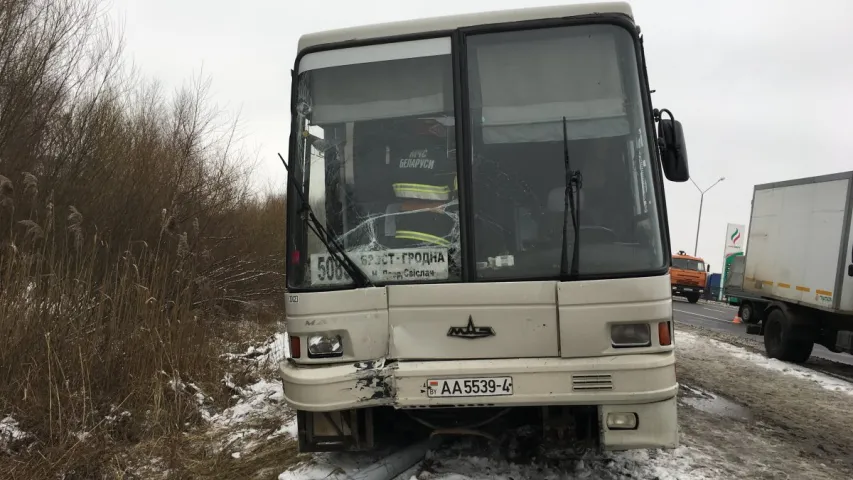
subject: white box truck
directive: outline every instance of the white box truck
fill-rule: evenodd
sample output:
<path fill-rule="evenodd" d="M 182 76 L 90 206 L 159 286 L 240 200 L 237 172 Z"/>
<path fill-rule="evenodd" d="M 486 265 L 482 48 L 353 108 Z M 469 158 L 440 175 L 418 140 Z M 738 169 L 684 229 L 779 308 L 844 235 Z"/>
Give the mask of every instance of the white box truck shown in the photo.
<path fill-rule="evenodd" d="M 746 255 L 732 266 L 732 273 L 725 286 L 727 296 L 736 297 L 749 332 L 763 335 L 768 357 L 799 363 L 808 360 L 815 342 L 834 352 L 853 353 L 853 237 L 851 233 L 853 194 L 853 171 L 834 174 L 759 185 L 754 188 Z"/>

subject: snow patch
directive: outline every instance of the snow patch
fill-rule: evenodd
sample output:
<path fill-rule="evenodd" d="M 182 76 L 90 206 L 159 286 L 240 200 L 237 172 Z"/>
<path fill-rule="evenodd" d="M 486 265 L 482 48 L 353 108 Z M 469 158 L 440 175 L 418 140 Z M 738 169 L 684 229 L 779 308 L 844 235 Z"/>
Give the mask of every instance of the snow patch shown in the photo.
<path fill-rule="evenodd" d="M 282 419 L 289 418 L 288 410 L 284 404 L 283 384 L 277 379 L 272 380 L 263 378 L 256 382 L 247 386 L 238 386 L 234 381 L 233 375 L 229 372 L 225 374 L 221 383 L 236 394 L 231 397 L 237 400 L 236 404 L 219 413 L 206 415 L 206 420 L 219 428 L 242 423 L 259 418 L 268 418 L 272 415 L 282 415 Z M 274 335 L 260 347 L 250 346 L 243 354 L 225 354 L 224 357 L 234 361 L 250 362 L 254 370 L 260 373 L 264 367 L 276 364 L 290 354 L 287 347 L 289 339 L 285 331 Z M 207 397 L 197 389 L 200 402 Z"/>
<path fill-rule="evenodd" d="M 32 437 L 30 434 L 20 429 L 18 422 L 11 416 L 8 416 L 0 420 L 0 451 L 10 453 L 10 448 L 13 444 L 25 441 Z"/>
<path fill-rule="evenodd" d="M 296 432 L 295 420 L 291 411 L 284 402 L 283 384 L 276 378 L 262 378 L 254 383 L 243 386 L 236 385 L 232 374 L 226 373 L 221 383 L 235 394 L 231 398 L 237 402 L 220 412 L 207 413 L 203 416 L 210 426 L 210 431 L 217 439 L 218 449 L 229 454 L 232 458 L 237 459 L 249 456 L 252 450 L 264 442 L 288 435 L 295 438 Z M 276 333 L 260 346 L 250 346 L 244 353 L 224 355 L 231 361 L 247 364 L 255 374 L 269 376 L 269 367 L 275 365 L 289 354 L 287 347 L 289 340 L 286 333 Z M 271 422 L 281 421 L 280 426 L 271 433 L 268 425 Z M 205 398 L 203 394 L 198 399 Z"/>
<path fill-rule="evenodd" d="M 300 465 L 278 475 L 278 480 L 341 480 L 350 479 L 352 475 L 376 463 L 391 452 L 372 452 L 360 454 L 339 453 L 317 454 L 313 455 L 312 462 Z"/>
<path fill-rule="evenodd" d="M 421 472 L 423 466 L 419 465 L 399 476 L 394 480 L 484 480 L 488 479 L 503 480 L 535 479 L 552 480 L 612 480 L 628 478 L 645 478 L 661 480 L 707 480 L 720 478 L 721 472 L 699 465 L 713 463 L 709 456 L 683 445 L 671 450 L 637 450 L 601 455 L 589 454 L 578 460 L 564 462 L 556 467 L 537 462 L 532 464 L 513 464 L 504 460 L 481 456 L 468 456 L 452 450 L 433 452 L 429 455 L 429 467 Z"/>
<path fill-rule="evenodd" d="M 297 436 L 297 425 L 295 417 L 292 417 L 289 421 L 285 422 L 282 426 L 267 437 L 267 440 L 271 440 L 280 436 L 286 436 L 296 440 Z"/>
<path fill-rule="evenodd" d="M 695 344 L 698 338 L 695 334 L 687 332 L 676 330 L 674 337 L 674 342 L 677 347 L 682 346 L 691 346 Z"/>
<path fill-rule="evenodd" d="M 261 379 L 256 383 L 240 389 L 241 397 L 237 404 L 221 412 L 210 417 L 209 421 L 215 425 L 226 426 L 238 423 L 243 423 L 254 418 L 261 418 L 268 417 L 272 411 L 282 410 L 284 397 L 282 383 Z"/>
<path fill-rule="evenodd" d="M 261 368 L 273 367 L 286 358 L 290 357 L 289 344 L 289 337 L 286 331 L 277 333 L 261 346 L 251 346 L 243 353 L 227 353 L 222 355 L 223 358 L 233 361 L 249 361 L 254 363 Z"/>
<path fill-rule="evenodd" d="M 709 338 L 709 342 L 715 347 L 725 351 L 731 355 L 739 359 L 748 361 L 758 366 L 787 375 L 806 380 L 813 381 L 823 388 L 832 391 L 840 392 L 849 395 L 853 395 L 853 384 L 827 375 L 822 374 L 810 369 L 793 364 L 769 358 L 763 355 L 754 353 L 740 347 Z"/>
<path fill-rule="evenodd" d="M 140 465 L 135 468 L 136 478 L 153 479 L 165 479 L 170 478 L 172 474 L 172 470 L 168 468 L 165 460 L 159 457 L 153 457 L 145 464 Z"/>
<path fill-rule="evenodd" d="M 119 407 L 114 404 L 112 404 L 110 408 L 110 413 L 104 417 L 104 420 L 107 425 L 112 425 L 122 420 L 123 419 L 131 417 L 132 414 L 127 410 L 123 410 L 119 411 Z"/>
<path fill-rule="evenodd" d="M 762 354 L 755 353 L 738 346 L 714 339 L 700 337 L 694 333 L 678 331 L 675 336 L 675 343 L 680 347 L 691 347 L 698 342 L 705 342 L 717 351 L 722 351 L 734 357 L 751 363 L 757 366 L 786 375 L 814 382 L 824 389 L 853 395 L 853 383 L 825 375 L 805 367 L 769 358 Z"/>

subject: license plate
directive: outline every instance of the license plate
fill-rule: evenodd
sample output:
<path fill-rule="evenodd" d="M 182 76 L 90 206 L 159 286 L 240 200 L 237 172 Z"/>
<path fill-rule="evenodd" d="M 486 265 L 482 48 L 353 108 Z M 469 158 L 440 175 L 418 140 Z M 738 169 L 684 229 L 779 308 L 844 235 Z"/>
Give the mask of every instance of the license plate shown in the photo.
<path fill-rule="evenodd" d="M 693 289 L 691 288 L 683 288 L 684 291 L 693 291 Z"/>
<path fill-rule="evenodd" d="M 427 392 L 429 398 L 454 397 L 493 396 L 508 396 L 513 394 L 513 384 L 512 377 L 507 376 L 505 377 L 484 377 L 441 379 L 429 379 L 427 382 Z"/>

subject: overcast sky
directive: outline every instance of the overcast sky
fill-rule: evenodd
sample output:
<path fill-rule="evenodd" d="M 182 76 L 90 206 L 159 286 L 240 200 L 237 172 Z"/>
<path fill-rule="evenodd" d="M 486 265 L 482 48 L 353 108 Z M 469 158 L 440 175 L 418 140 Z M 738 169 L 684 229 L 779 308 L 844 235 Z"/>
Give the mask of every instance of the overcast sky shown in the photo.
<path fill-rule="evenodd" d="M 720 272 L 727 223 L 748 224 L 752 187 L 756 184 L 853 169 L 853 82 L 853 0 L 814 0 L 807 2 L 788 0 L 633 0 L 634 20 L 643 28 L 654 106 L 669 109 L 684 125 L 692 177 L 703 189 L 723 176 L 727 178 L 706 194 L 697 253 Z M 289 124 L 288 111 L 290 75 L 300 34 L 355 25 L 449 14 L 557 4 L 557 0 L 466 0 L 435 0 L 408 4 L 399 0 L 368 1 L 196 0 L 112 0 L 113 15 L 124 24 L 128 55 L 143 74 L 176 88 L 202 70 L 211 77 L 214 100 L 231 112 L 240 112 L 246 146 L 257 152 L 260 168 L 255 181 L 283 186 L 286 177 L 275 152 L 286 154 Z M 689 182 L 666 185 L 673 250 L 694 251 L 700 192 Z"/>

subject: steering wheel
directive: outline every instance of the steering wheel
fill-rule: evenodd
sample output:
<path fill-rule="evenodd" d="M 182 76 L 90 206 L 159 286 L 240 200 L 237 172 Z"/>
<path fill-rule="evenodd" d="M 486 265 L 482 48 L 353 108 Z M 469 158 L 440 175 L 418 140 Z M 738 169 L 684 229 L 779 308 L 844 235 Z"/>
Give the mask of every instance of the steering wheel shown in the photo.
<path fill-rule="evenodd" d="M 586 232 L 601 232 L 605 233 L 605 236 L 609 237 L 610 241 L 616 241 L 617 237 L 616 233 L 611 229 L 606 227 L 595 225 L 581 225 L 580 230 L 582 234 Z"/>

